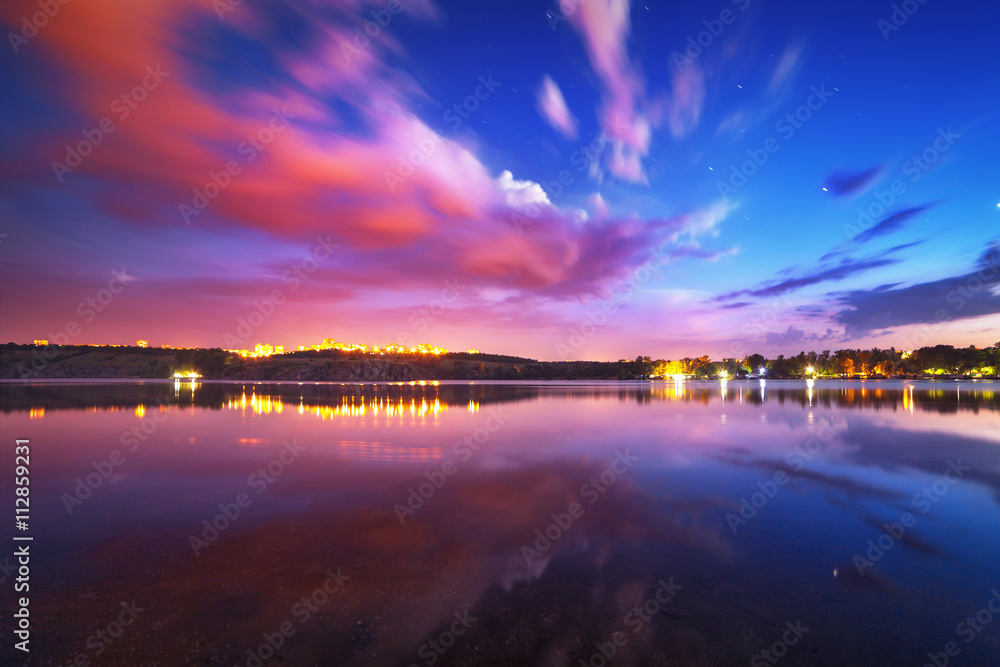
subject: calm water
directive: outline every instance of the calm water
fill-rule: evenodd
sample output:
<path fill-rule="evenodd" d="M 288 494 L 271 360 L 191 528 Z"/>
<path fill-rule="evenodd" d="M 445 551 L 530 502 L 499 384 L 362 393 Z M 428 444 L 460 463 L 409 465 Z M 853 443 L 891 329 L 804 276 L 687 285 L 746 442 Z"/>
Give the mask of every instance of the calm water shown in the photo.
<path fill-rule="evenodd" d="M 31 664 L 356 665 L 538 664 L 543 665 L 925 665 L 932 659 L 960 665 L 1000 665 L 1000 387 L 989 383 L 803 382 L 720 383 L 334 385 L 190 383 L 43 383 L 2 385 L 3 557 L 11 556 L 14 438 L 31 439 Z M 9 640 L 13 574 L 3 584 L 4 664 L 24 662 Z"/>

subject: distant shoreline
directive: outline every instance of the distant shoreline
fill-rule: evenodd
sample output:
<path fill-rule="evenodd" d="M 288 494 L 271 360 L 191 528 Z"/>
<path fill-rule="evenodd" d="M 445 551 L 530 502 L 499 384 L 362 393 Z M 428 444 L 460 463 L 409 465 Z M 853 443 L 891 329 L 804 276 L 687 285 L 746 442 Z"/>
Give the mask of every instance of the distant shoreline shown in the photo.
<path fill-rule="evenodd" d="M 660 378 L 640 380 L 597 379 L 493 380 L 489 379 L 473 380 L 463 380 L 449 379 L 397 381 L 379 380 L 356 380 L 352 381 L 330 380 L 277 380 L 273 379 L 255 380 L 224 378 L 156 378 L 130 377 L 36 377 L 32 378 L 0 378 L 0 384 L 50 383 L 55 384 L 81 384 L 94 383 L 135 384 L 156 383 L 167 384 L 196 382 L 211 384 L 308 384 L 315 385 L 338 384 L 381 385 L 439 384 L 452 386 L 467 385 L 602 385 L 616 385 L 625 384 L 634 386 L 653 385 L 673 385 L 677 381 L 667 378 Z M 937 376 L 920 377 L 854 378 L 819 377 L 815 378 L 772 378 L 764 381 L 775 383 L 804 383 L 811 379 L 820 384 L 847 383 L 876 383 L 915 382 L 948 385 L 965 382 L 1000 383 L 1000 376 L 948 378 Z M 721 379 L 709 379 L 691 378 L 683 381 L 691 385 L 719 384 Z M 725 380 L 729 383 L 748 383 L 759 384 L 760 379 L 742 377 Z"/>
<path fill-rule="evenodd" d="M 787 359 L 767 360 L 755 354 L 744 360 L 710 361 L 708 357 L 670 361 L 639 357 L 631 361 L 545 361 L 502 355 L 460 352 L 437 354 L 414 353 L 377 355 L 345 350 L 302 351 L 251 359 L 220 349 L 184 349 L 119 346 L 22 345 L 9 343 L 0 346 L 0 380 L 172 380 L 177 373 L 184 379 L 239 381 L 339 382 L 548 381 L 558 382 L 599 381 L 671 382 L 675 377 L 691 380 L 800 379 L 811 377 L 824 382 L 838 380 L 950 380 L 995 379 L 1000 362 L 991 362 L 999 349 L 958 349 L 945 346 L 922 349 L 912 354 L 934 359 L 959 359 L 977 354 L 978 366 L 965 361 L 953 367 L 994 371 L 989 373 L 914 373 L 905 371 L 928 367 L 923 359 L 916 361 L 895 351 L 838 351 L 835 355 L 810 353 Z M 894 373 L 855 373 L 854 368 L 895 369 Z M 822 368 L 850 368 L 851 373 L 832 374 Z M 859 358 L 857 366 L 850 357 Z"/>

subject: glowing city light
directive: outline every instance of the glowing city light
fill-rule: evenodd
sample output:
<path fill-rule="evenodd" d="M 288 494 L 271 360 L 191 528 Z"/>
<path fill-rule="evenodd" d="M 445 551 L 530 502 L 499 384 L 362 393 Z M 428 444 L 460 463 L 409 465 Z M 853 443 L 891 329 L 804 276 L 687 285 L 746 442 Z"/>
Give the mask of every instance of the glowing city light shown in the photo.
<path fill-rule="evenodd" d="M 297 346 L 299 351 L 313 351 L 336 350 L 344 352 L 359 352 L 363 354 L 377 355 L 383 355 L 387 353 L 436 355 L 447 354 L 447 349 L 426 344 L 418 344 L 410 347 L 394 344 L 388 344 L 384 346 L 371 346 L 363 344 L 345 343 L 340 343 L 332 339 L 326 338 L 322 343 L 310 346 L 302 345 Z"/>
<path fill-rule="evenodd" d="M 230 349 L 224 351 L 246 358 L 261 358 L 284 354 L 284 346 L 275 346 L 265 343 L 257 343 L 253 350 L 241 349 L 243 350 Z"/>

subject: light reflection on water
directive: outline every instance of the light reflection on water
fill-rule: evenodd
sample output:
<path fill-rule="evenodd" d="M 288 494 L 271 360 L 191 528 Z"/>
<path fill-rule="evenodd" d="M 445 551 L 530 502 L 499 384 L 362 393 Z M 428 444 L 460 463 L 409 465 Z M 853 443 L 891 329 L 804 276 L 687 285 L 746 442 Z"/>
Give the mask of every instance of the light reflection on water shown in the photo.
<path fill-rule="evenodd" d="M 478 621 L 434 664 L 578 664 L 619 630 L 630 639 L 616 660 L 624 664 L 744 664 L 779 638 L 785 622 L 800 619 L 811 628 L 783 664 L 916 664 L 955 638 L 955 624 L 984 605 L 1000 581 L 1000 397 L 989 383 L 725 381 L 712 383 L 480 384 L 53 383 L 3 384 L 3 439 L 32 438 L 33 530 L 39 550 L 32 574 L 39 653 L 62 664 L 86 648 L 86 639 L 123 599 L 151 605 L 131 637 L 107 648 L 102 664 L 128 664 L 129 650 L 170 663 L 246 664 L 247 651 L 288 619 L 297 629 L 280 653 L 289 664 L 427 664 L 420 647 L 448 627 L 454 612 L 468 610 Z M 291 612 L 296 601 L 322 584 L 325 570 L 339 567 L 352 578 L 305 624 Z M 669 577 L 684 587 L 661 612 L 633 634 L 625 618 Z M 242 492 L 253 502 L 195 557 L 189 540 Z M 857 562 L 906 511 L 915 523 L 860 575 Z M 123 461 L 68 513 L 65 499 L 117 450 Z M 584 513 L 534 558 L 524 554 L 575 501 Z M 999 649 L 995 631 L 961 647 L 966 664 L 985 664 Z M 279 467 L 274 463 L 293 439 L 304 453 Z M 954 484 L 940 481 L 955 461 L 970 469 Z M 609 477 L 610 466 L 626 451 L 635 466 Z"/>

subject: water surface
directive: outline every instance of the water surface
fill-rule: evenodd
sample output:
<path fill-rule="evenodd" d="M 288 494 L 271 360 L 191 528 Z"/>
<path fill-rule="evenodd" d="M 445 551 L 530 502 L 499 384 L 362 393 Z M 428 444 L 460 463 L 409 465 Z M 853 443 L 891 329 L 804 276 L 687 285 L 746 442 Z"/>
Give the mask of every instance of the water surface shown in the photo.
<path fill-rule="evenodd" d="M 47 382 L 2 384 L 4 542 L 11 545 L 13 440 L 31 438 L 32 664 L 373 665 L 488 664 L 601 665 L 613 650 L 611 664 L 705 665 L 769 664 L 760 651 L 787 665 L 921 665 L 955 641 L 951 664 L 1000 664 L 1000 613 L 987 612 L 1000 576 L 1000 386 L 986 382 L 730 382 L 726 383 L 346 384 Z M 8 665 L 24 662 L 5 640 L 1 656 Z M 4 609 L 14 608 L 9 579 L 3 589 Z M 961 624 L 984 609 L 976 628 Z"/>

